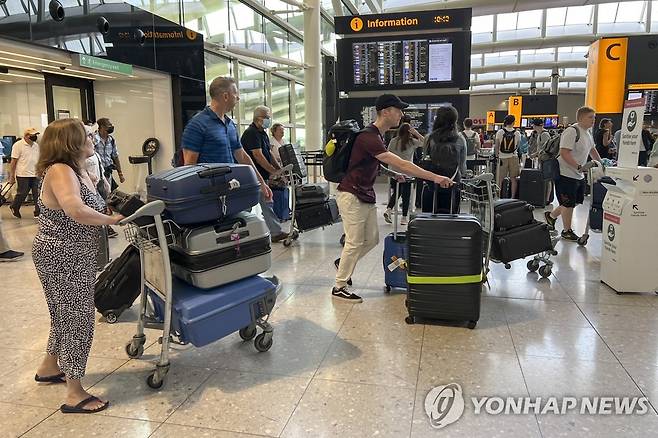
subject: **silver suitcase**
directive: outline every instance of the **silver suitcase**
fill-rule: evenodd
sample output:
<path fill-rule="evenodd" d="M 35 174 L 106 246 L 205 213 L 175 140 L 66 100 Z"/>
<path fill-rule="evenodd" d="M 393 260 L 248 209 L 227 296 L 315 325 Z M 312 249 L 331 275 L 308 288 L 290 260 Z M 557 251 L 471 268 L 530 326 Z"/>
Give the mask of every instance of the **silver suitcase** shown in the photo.
<path fill-rule="evenodd" d="M 265 272 L 271 267 L 271 247 L 269 231 L 263 219 L 251 213 L 244 212 L 217 223 L 195 227 L 183 228 L 170 254 L 173 274 L 177 277 L 199 288 L 210 289 Z"/>

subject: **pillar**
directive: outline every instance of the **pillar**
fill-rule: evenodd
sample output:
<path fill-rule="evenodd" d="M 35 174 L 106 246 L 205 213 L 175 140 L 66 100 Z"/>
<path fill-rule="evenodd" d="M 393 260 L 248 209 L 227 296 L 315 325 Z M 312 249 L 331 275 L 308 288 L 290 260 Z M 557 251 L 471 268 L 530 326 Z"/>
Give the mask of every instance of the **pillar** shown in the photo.
<path fill-rule="evenodd" d="M 322 142 L 323 135 L 322 128 L 322 97 L 321 84 L 322 76 L 321 47 L 321 17 L 320 0 L 306 0 L 305 3 L 307 7 L 304 12 L 304 62 L 306 66 L 304 73 L 304 94 L 306 114 L 305 130 L 306 134 L 306 150 L 318 150 L 323 147 Z"/>

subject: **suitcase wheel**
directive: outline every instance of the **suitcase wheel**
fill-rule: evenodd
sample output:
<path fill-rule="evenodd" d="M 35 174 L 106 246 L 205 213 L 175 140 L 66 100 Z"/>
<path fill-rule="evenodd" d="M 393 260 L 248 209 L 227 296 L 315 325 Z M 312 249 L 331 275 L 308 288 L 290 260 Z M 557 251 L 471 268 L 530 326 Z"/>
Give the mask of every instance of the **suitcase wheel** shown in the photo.
<path fill-rule="evenodd" d="M 385 292 L 387 293 L 391 293 L 392 289 L 393 288 L 389 285 L 386 285 L 385 288 Z"/>
<path fill-rule="evenodd" d="M 538 260 L 533 260 L 535 259 L 528 261 L 527 265 L 527 269 L 531 272 L 535 272 L 539 269 L 540 265 Z"/>
<path fill-rule="evenodd" d="M 551 266 L 547 265 L 543 265 L 539 270 L 539 274 L 544 278 L 548 278 L 551 275 L 552 271 Z"/>
<path fill-rule="evenodd" d="M 257 330 L 255 325 L 250 325 L 239 330 L 239 336 L 245 341 L 249 341 L 253 339 L 256 335 Z"/>
<path fill-rule="evenodd" d="M 469 321 L 467 324 L 467 328 L 470 329 L 474 329 L 476 327 L 477 323 L 477 321 Z"/>
<path fill-rule="evenodd" d="M 273 338 L 271 333 L 262 333 L 256 337 L 254 343 L 256 350 L 260 352 L 264 352 L 268 351 L 271 347 L 273 343 Z"/>
<path fill-rule="evenodd" d="M 415 317 L 411 316 L 407 316 L 405 319 L 405 321 L 406 323 L 412 325 L 410 324 L 415 324 Z"/>
<path fill-rule="evenodd" d="M 104 316 L 109 324 L 113 324 L 117 322 L 118 318 L 118 315 L 113 311 L 109 311 L 105 313 Z"/>

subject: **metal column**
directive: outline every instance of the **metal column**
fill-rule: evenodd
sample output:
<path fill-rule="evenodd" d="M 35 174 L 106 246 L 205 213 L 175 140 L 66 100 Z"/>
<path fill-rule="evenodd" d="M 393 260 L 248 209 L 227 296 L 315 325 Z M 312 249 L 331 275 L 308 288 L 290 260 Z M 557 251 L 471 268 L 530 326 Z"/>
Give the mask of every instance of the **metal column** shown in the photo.
<path fill-rule="evenodd" d="M 559 81 L 559 71 L 557 67 L 554 67 L 551 75 L 551 79 L 550 94 L 553 95 L 558 95 Z"/>
<path fill-rule="evenodd" d="M 306 113 L 305 129 L 306 135 L 305 142 L 307 150 L 317 150 L 322 148 L 322 110 L 321 71 L 322 67 L 321 56 L 321 15 L 320 0 L 305 0 L 306 8 L 304 12 L 304 63 L 306 64 L 304 74 L 304 94 Z"/>

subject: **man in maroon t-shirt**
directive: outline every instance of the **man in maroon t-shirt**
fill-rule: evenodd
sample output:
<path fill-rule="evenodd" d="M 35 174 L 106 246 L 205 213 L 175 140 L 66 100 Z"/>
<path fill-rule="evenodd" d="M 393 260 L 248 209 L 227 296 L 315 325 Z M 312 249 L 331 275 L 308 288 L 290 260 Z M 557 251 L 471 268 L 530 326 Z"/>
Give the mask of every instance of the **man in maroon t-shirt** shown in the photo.
<path fill-rule="evenodd" d="M 332 293 L 332 297 L 352 302 L 362 302 L 361 297 L 349 291 L 346 285 L 351 284 L 351 277 L 358 261 L 379 243 L 379 235 L 374 185 L 378 172 L 380 162 L 388 164 L 408 175 L 435 182 L 442 187 L 450 187 L 453 183 L 451 179 L 428 172 L 388 151 L 385 146 L 383 136 L 386 131 L 399 125 L 403 109 L 409 106 L 393 94 L 384 94 L 377 98 L 375 104 L 377 115 L 376 121 L 357 137 L 354 143 L 346 176 L 338 186 L 337 200 L 345 232 L 345 245 L 340 259 L 335 260 L 335 264 L 338 270 L 334 287 Z M 399 173 L 398 178 L 404 177 Z"/>

